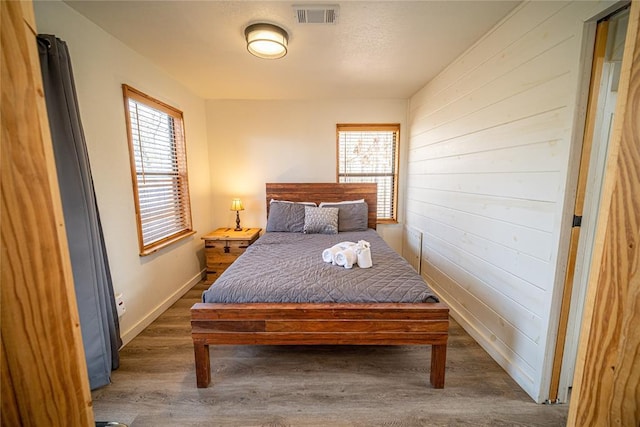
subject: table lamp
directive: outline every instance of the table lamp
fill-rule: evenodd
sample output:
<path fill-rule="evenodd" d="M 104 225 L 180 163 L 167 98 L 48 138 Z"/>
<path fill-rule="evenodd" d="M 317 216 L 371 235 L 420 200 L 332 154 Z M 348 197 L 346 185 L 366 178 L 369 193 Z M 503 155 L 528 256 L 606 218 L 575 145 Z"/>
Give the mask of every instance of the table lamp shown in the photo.
<path fill-rule="evenodd" d="M 240 199 L 234 199 L 232 200 L 231 209 L 232 211 L 236 211 L 236 226 L 235 231 L 241 231 L 242 229 L 240 225 L 240 222 L 239 211 L 244 210 L 244 208 Z"/>

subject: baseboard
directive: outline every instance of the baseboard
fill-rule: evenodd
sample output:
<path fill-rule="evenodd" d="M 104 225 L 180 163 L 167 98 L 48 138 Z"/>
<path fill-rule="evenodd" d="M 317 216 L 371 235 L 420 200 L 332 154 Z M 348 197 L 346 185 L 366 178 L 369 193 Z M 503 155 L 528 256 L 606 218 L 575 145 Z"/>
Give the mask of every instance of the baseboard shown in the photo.
<path fill-rule="evenodd" d="M 505 354 L 504 350 L 495 345 L 491 338 L 492 334 L 484 328 L 478 327 L 476 323 L 469 320 L 464 311 L 460 311 L 452 307 L 451 302 L 443 299 L 446 304 L 450 306 L 450 314 L 453 319 L 460 324 L 463 328 L 509 375 L 534 401 L 536 401 L 535 394 L 536 393 L 534 381 L 524 372 L 520 368 L 514 359 L 516 358 L 514 354 Z"/>
<path fill-rule="evenodd" d="M 146 316 L 125 332 L 120 334 L 123 343 L 122 348 L 126 345 L 141 332 L 177 301 L 196 284 L 202 279 L 205 270 L 203 269 L 179 288 Z"/>
<path fill-rule="evenodd" d="M 538 403 L 543 403 L 537 399 L 538 393 L 536 380 L 521 368 L 520 363 L 526 363 L 517 354 L 513 352 L 496 338 L 493 333 L 474 317 L 473 313 L 466 307 L 460 304 L 447 292 L 446 288 L 441 286 L 435 279 L 431 277 L 423 270 L 422 275 L 429 284 L 432 289 L 444 303 L 448 305 L 450 310 L 450 316 L 487 352 L 532 399 Z"/>

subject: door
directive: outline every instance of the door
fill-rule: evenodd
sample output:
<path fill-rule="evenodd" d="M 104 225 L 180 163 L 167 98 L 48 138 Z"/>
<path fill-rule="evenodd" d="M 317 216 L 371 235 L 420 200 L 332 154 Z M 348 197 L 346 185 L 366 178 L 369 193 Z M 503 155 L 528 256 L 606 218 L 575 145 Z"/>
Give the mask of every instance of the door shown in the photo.
<path fill-rule="evenodd" d="M 1 194 L 1 256 L 2 336 L 0 352 L 2 392 L 0 424 L 10 426 L 93 426 L 94 421 L 70 264 L 47 117 L 44 104 L 41 76 L 37 55 L 35 24 L 31 2 L 0 1 L 2 59 L 1 64 L 2 85 Z"/>
<path fill-rule="evenodd" d="M 599 21 L 597 26 L 587 114 L 574 212 L 574 221 L 566 273 L 560 321 L 549 396 L 550 401 L 563 403 L 567 401 L 573 380 L 580 329 L 592 255 L 593 246 L 609 143 L 615 111 L 624 45 L 629 16 L 628 6 Z"/>

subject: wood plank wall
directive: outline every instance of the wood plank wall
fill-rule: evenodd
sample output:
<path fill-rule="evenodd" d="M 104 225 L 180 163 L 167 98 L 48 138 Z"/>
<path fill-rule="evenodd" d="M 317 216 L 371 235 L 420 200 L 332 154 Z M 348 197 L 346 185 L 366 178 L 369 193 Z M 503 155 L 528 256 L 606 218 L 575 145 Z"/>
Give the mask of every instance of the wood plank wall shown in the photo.
<path fill-rule="evenodd" d="M 90 395 L 62 211 L 45 106 L 35 35 L 35 24 L 31 2 L 1 1 L 2 89 L 1 189 L 2 193 L 1 222 L 2 249 L 1 254 L 2 334 L 1 349 L 2 399 L 1 424 L 8 426 L 94 426 Z"/>
<path fill-rule="evenodd" d="M 451 307 L 453 315 L 529 394 L 537 402 L 545 401 L 548 392 L 543 373 L 549 364 L 549 345 L 554 343 L 554 298 L 558 296 L 556 267 L 559 263 L 561 239 L 567 228 L 562 226 L 570 161 L 581 74 L 584 21 L 608 5 L 589 2 L 525 2 L 419 92 L 410 99 L 407 210 L 407 224 L 424 232 L 422 274 Z"/>

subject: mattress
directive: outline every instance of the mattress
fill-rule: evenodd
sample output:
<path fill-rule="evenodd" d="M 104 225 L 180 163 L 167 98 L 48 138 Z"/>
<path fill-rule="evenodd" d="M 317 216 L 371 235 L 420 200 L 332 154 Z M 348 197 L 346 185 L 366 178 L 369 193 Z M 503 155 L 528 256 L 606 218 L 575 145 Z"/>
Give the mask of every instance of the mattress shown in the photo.
<path fill-rule="evenodd" d="M 240 256 L 203 294 L 203 303 L 254 303 L 258 302 L 281 303 L 386 303 L 390 302 L 405 303 L 440 302 L 424 281 L 401 256 L 388 246 L 375 230 L 339 233 L 331 235 L 276 232 L 265 233 Z M 354 266 L 351 270 L 322 261 L 323 250 L 343 241 L 356 242 L 360 240 L 370 241 L 373 267 L 365 269 Z"/>

